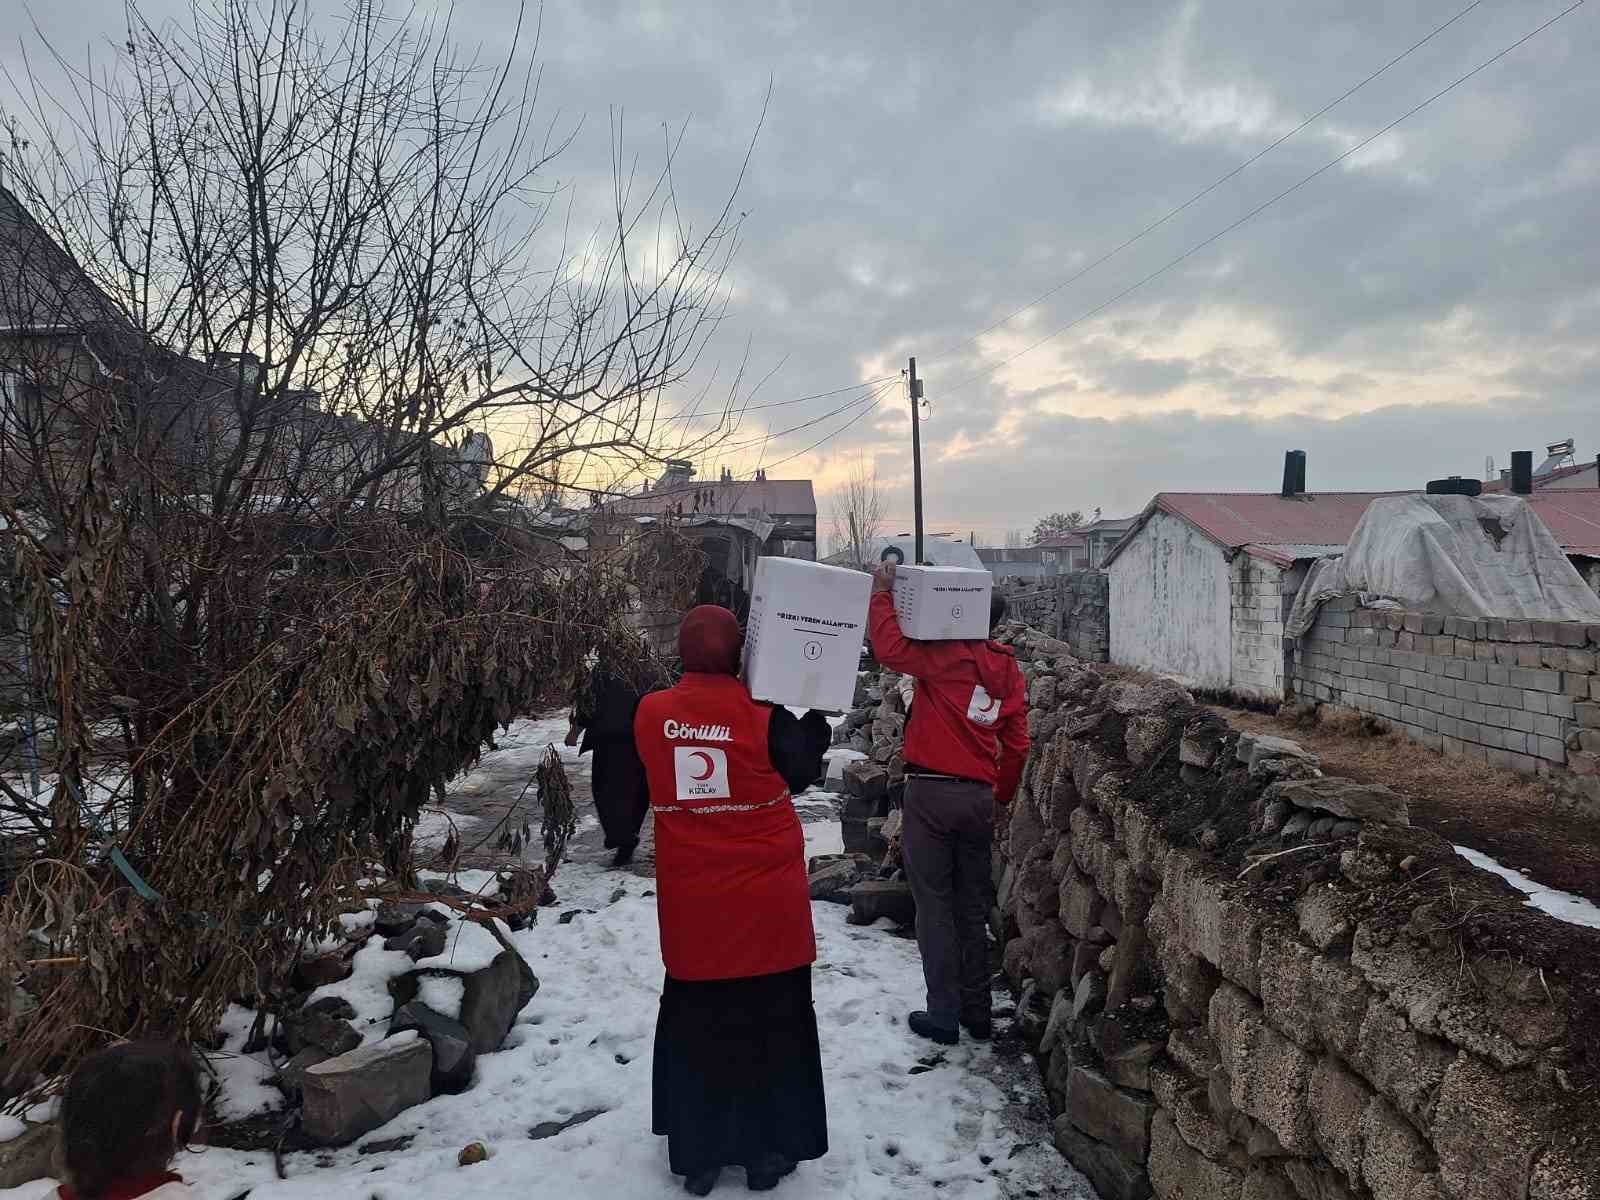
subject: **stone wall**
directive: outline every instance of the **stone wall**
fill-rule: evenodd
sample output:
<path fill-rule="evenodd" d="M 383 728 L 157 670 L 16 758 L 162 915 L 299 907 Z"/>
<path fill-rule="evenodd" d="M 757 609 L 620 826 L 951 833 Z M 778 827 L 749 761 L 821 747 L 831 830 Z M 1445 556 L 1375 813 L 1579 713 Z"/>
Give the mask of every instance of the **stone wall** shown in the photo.
<path fill-rule="evenodd" d="M 1073 655 L 1084 661 L 1101 663 L 1109 661 L 1109 577 L 1098 569 L 1063 573 L 1056 581 L 1058 599 L 1056 636 L 1071 647 Z"/>
<path fill-rule="evenodd" d="M 1042 630 L 1049 630 L 1070 646 L 1075 657 L 1092 662 L 1109 662 L 1109 577 L 1098 569 L 1063 572 L 1033 585 L 1003 589 L 1011 621 Z"/>
<path fill-rule="evenodd" d="M 1409 827 L 1405 799 L 1386 789 L 1322 776 L 1316 759 L 1293 742 L 1237 734 L 1174 684 L 1076 662 L 1050 640 L 1014 634 L 1029 681 L 1035 744 L 1022 790 L 997 825 L 995 932 L 1005 942 L 1004 970 L 1018 993 L 1018 1024 L 1041 1059 L 1060 1150 L 1109 1198 L 1265 1200 L 1575 1200 L 1600 1198 L 1600 1122 L 1590 1096 L 1600 1084 L 1600 934 L 1536 914 L 1500 878 L 1472 868 L 1439 838 Z"/>
<path fill-rule="evenodd" d="M 1377 716 L 1433 749 L 1530 774 L 1564 767 L 1577 777 L 1573 786 L 1600 803 L 1600 676 L 1597 672 L 1600 625 L 1497 619 L 1485 620 L 1359 608 L 1351 597 L 1326 603 L 1292 655 L 1291 688 L 1297 699 L 1334 704 Z"/>

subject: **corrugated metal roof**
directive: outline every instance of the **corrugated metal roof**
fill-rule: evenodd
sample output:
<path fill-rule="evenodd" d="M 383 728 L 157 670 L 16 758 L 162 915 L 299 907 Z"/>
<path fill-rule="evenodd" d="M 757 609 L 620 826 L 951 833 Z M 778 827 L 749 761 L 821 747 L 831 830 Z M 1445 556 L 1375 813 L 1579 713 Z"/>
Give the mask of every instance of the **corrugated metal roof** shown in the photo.
<path fill-rule="evenodd" d="M 1578 489 L 1551 489 L 1538 491 L 1525 498 L 1567 553 L 1600 558 L 1600 490 Z"/>
<path fill-rule="evenodd" d="M 681 504 L 685 512 L 745 514 L 755 509 L 772 516 L 815 516 L 817 510 L 812 480 L 773 479 L 730 482 L 707 481 L 662 488 L 643 495 L 619 499 L 609 506 L 614 512 L 632 515 L 656 514 Z"/>
<path fill-rule="evenodd" d="M 1276 493 L 1159 493 L 1134 527 L 1136 531 L 1157 511 L 1163 511 L 1189 522 L 1228 551 L 1248 547 L 1271 548 L 1291 546 L 1344 546 L 1371 501 L 1381 495 L 1405 493 L 1310 493 L 1287 499 Z M 1108 566 L 1133 539 L 1131 533 L 1115 546 L 1105 561 Z"/>
<path fill-rule="evenodd" d="M 1271 545 L 1250 544 L 1242 548 L 1246 553 L 1283 565 L 1290 565 L 1299 560 L 1320 558 L 1341 553 L 1345 548 L 1345 543 L 1327 544 L 1286 543 Z"/>

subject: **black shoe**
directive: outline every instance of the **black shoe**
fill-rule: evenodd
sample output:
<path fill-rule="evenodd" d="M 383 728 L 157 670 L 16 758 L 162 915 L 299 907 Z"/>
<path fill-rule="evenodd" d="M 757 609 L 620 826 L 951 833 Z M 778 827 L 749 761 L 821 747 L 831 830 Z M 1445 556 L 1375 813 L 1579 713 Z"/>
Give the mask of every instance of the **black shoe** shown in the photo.
<path fill-rule="evenodd" d="M 693 1196 L 702 1197 L 709 1195 L 715 1188 L 720 1178 L 721 1168 L 715 1168 L 690 1175 L 685 1178 L 684 1190 Z"/>
<path fill-rule="evenodd" d="M 948 1027 L 937 1023 L 926 1011 L 915 1011 L 908 1016 L 908 1026 L 913 1033 L 941 1045 L 956 1045 L 959 1040 L 959 1028 L 952 1026 Z"/>
<path fill-rule="evenodd" d="M 797 1168 L 797 1163 L 774 1153 L 764 1157 L 757 1163 L 747 1168 L 747 1186 L 750 1191 L 761 1192 L 774 1190 L 784 1178 L 794 1173 Z"/>
<path fill-rule="evenodd" d="M 992 1017 L 987 1014 L 971 1014 L 962 1016 L 960 1020 L 960 1026 L 974 1039 L 980 1041 L 987 1041 L 991 1039 L 993 1034 L 993 1026 Z"/>
<path fill-rule="evenodd" d="M 638 843 L 632 842 L 623 845 L 617 849 L 611 864 L 612 868 L 619 868 L 626 867 L 632 862 Z"/>

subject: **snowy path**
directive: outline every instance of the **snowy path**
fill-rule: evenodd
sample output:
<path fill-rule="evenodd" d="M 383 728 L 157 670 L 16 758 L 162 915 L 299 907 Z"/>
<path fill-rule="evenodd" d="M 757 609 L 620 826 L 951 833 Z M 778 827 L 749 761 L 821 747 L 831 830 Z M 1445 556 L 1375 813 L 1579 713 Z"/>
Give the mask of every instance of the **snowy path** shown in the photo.
<path fill-rule="evenodd" d="M 183 1159 L 180 1168 L 204 1200 L 229 1200 L 249 1187 L 251 1200 L 495 1200 L 523 1200 L 531 1194 L 669 1198 L 685 1194 L 667 1171 L 665 1143 L 649 1134 L 652 1039 L 662 972 L 648 864 L 626 873 L 605 869 L 592 811 L 585 811 L 585 831 L 555 880 L 561 907 L 542 911 L 538 925 L 512 937 L 543 985 L 502 1052 L 482 1057 L 474 1089 L 409 1110 L 360 1144 L 412 1138 L 404 1149 L 365 1155 L 358 1148 L 286 1157 L 287 1181 L 275 1179 L 270 1155 L 210 1150 Z M 966 1044 L 937 1056 L 904 1028 L 904 1013 L 921 1003 L 922 984 L 915 943 L 884 929 L 850 927 L 842 906 L 816 905 L 819 945 L 815 992 L 828 1090 L 831 1154 L 784 1183 L 777 1194 L 797 1200 L 939 1196 L 953 1200 L 1094 1196 L 1052 1148 L 1036 1067 L 1017 1049 Z M 474 772 L 449 787 L 450 806 L 483 825 L 513 800 L 539 756 L 565 733 L 565 720 L 518 721 Z M 811 792 L 798 801 L 812 854 L 839 850 L 839 830 L 831 797 Z M 588 801 L 588 763 L 562 747 L 574 784 Z M 472 1141 L 489 1148 L 488 1162 L 461 1169 L 456 1156 Z M 8 1200 L 43 1200 L 53 1189 L 35 1185 L 0 1194 Z M 716 1195 L 745 1195 L 741 1173 L 730 1171 Z M 483 881 L 469 872 L 460 879 L 469 888 Z M 581 914 L 563 926 L 558 919 L 575 908 Z M 551 1127 L 582 1120 L 552 1137 Z"/>

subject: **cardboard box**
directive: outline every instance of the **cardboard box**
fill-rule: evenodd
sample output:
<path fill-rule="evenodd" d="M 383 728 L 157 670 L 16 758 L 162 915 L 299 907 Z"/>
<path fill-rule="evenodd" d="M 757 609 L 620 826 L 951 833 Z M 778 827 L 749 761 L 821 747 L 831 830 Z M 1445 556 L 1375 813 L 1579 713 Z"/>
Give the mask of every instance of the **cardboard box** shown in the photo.
<path fill-rule="evenodd" d="M 990 633 L 989 617 L 993 580 L 989 572 L 969 568 L 901 565 L 896 568 L 893 594 L 897 616 L 903 633 L 912 640 L 986 640 Z"/>
<path fill-rule="evenodd" d="M 847 711 L 853 704 L 867 619 L 872 577 L 862 572 L 780 557 L 763 557 L 758 560 L 746 629 L 743 676 L 755 699 L 789 706 L 837 713 Z"/>

